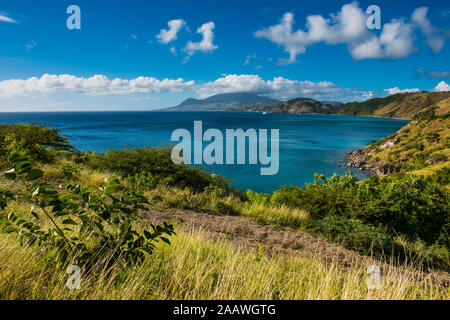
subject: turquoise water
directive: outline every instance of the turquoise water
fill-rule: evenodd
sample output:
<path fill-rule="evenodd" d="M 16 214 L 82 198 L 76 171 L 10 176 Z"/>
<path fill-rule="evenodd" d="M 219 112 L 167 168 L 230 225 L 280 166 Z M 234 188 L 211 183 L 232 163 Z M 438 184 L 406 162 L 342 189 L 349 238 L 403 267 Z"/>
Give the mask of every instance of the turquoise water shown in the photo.
<path fill-rule="evenodd" d="M 221 165 L 205 166 L 210 170 L 233 180 L 232 184 L 243 190 L 250 189 L 260 192 L 272 192 L 284 184 L 302 185 L 313 180 L 314 173 L 321 173 L 329 176 L 334 173 L 345 174 L 347 168 L 338 166 L 340 160 L 344 159 L 347 151 L 361 148 L 371 142 L 393 133 L 406 124 L 408 121 L 377 118 L 348 116 L 303 114 L 277 114 L 206 112 L 69 112 L 65 113 L 0 113 L 0 123 L 13 122 L 25 122 L 46 123 L 52 127 L 59 128 L 75 147 L 81 150 L 88 150 L 103 152 L 111 148 L 116 149 L 138 146 L 156 146 L 170 144 L 172 131 L 180 127 L 193 132 L 193 121 L 203 121 L 203 130 L 210 128 L 220 129 L 224 134 L 226 129 L 280 129 L 279 172 L 275 176 L 260 176 L 260 165 Z M 353 172 L 360 178 L 368 177 L 368 173 L 357 171 Z"/>

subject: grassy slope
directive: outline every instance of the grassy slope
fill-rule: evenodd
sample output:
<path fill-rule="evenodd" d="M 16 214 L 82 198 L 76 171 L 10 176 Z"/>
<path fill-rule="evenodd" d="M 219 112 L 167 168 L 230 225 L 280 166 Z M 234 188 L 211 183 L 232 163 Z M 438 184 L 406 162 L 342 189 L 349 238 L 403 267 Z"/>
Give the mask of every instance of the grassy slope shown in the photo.
<path fill-rule="evenodd" d="M 429 175 L 440 169 L 450 167 L 449 159 L 450 155 L 450 119 L 448 115 L 450 111 L 450 98 L 440 101 L 439 103 L 431 105 L 416 115 L 416 117 L 420 118 L 431 115 L 432 117 L 413 121 L 392 135 L 388 136 L 377 142 L 373 143 L 365 148 L 366 161 L 368 165 L 376 167 L 390 165 L 401 171 L 412 171 L 418 174 Z"/>
<path fill-rule="evenodd" d="M 211 241 L 206 234 L 193 232 L 179 234 L 173 238 L 171 246 L 159 245 L 155 253 L 141 265 L 128 268 L 113 268 L 109 274 L 99 266 L 89 276 L 82 278 L 82 290 L 70 290 L 66 288 L 67 275 L 65 270 L 55 270 L 42 253 L 36 248 L 20 246 L 16 239 L 9 236 L 0 238 L 0 299 L 441 299 L 450 300 L 450 292 L 445 287 L 435 284 L 427 276 L 421 282 L 415 281 L 414 269 L 406 267 L 401 269 L 390 267 L 383 270 L 382 290 L 368 290 L 366 284 L 366 266 L 352 265 L 345 269 L 333 263 L 325 264 L 318 259 L 297 257 L 267 256 L 262 248 L 259 253 L 248 253 L 225 241 Z"/>
<path fill-rule="evenodd" d="M 375 98 L 361 103 L 355 102 L 345 104 L 338 112 L 338 114 L 357 115 L 365 115 L 385 117 L 410 119 L 414 119 L 419 114 L 425 110 L 427 110 L 444 100 L 450 98 L 450 92 L 421 92 L 419 93 L 413 93 L 397 94 L 384 98 Z"/>

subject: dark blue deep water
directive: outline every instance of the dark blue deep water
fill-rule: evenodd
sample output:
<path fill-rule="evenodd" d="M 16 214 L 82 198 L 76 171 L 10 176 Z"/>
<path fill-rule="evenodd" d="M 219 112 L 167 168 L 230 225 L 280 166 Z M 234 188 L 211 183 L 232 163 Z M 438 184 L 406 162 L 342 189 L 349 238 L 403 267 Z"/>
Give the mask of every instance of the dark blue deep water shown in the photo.
<path fill-rule="evenodd" d="M 214 165 L 210 170 L 233 180 L 233 184 L 244 190 L 249 188 L 259 192 L 272 192 L 284 184 L 300 186 L 313 180 L 314 173 L 322 173 L 329 177 L 332 173 L 345 174 L 345 167 L 338 167 L 339 160 L 344 159 L 347 151 L 361 148 L 373 141 L 394 133 L 408 121 L 378 118 L 347 116 L 303 114 L 279 114 L 204 112 L 128 112 L 82 112 L 48 113 L 0 113 L 0 123 L 14 122 L 19 123 L 27 122 L 46 123 L 52 127 L 61 129 L 63 135 L 67 136 L 72 144 L 78 149 L 102 152 L 112 148 L 117 149 L 138 146 L 157 146 L 171 143 L 171 132 L 178 128 L 185 128 L 193 132 L 193 121 L 203 121 L 203 130 L 210 128 L 220 129 L 224 134 L 226 129 L 280 129 L 279 173 L 273 176 L 260 176 L 260 165 Z M 365 178 L 368 174 L 356 170 L 355 174 L 360 178 Z"/>

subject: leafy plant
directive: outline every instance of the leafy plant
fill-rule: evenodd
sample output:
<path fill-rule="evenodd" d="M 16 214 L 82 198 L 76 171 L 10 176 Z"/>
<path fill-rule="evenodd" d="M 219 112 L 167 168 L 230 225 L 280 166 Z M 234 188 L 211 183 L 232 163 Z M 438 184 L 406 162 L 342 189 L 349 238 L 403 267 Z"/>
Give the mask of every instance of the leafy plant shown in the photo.
<path fill-rule="evenodd" d="M 67 184 L 64 193 L 60 193 L 51 185 L 39 179 L 44 175 L 29 158 L 23 152 L 12 152 L 8 159 L 13 168 L 3 173 L 7 179 L 20 181 L 25 188 L 26 192 L 20 196 L 31 205 L 30 216 L 39 220 L 42 213 L 50 223 L 50 227 L 45 228 L 37 224 L 29 217 L 21 217 L 12 212 L 8 216 L 5 230 L 9 233 L 16 232 L 24 243 L 37 244 L 49 249 L 53 249 L 58 260 L 62 263 L 66 263 L 70 258 L 81 264 L 89 263 L 93 260 L 108 256 L 110 264 L 122 257 L 127 262 L 135 263 L 143 261 L 145 255 L 153 252 L 156 243 L 160 240 L 170 244 L 167 237 L 175 234 L 173 226 L 164 222 L 162 225 L 150 225 L 151 229 L 140 231 L 135 228 L 133 223 L 138 219 L 139 210 L 146 210 L 147 201 L 140 192 L 125 192 L 121 195 L 114 194 L 120 183 L 117 178 L 111 178 L 106 185 L 100 190 L 100 194 L 94 194 L 90 190 L 79 185 Z"/>
<path fill-rule="evenodd" d="M 7 155 L 15 150 L 21 150 L 30 156 L 35 160 L 49 162 L 54 161 L 54 153 L 51 151 L 63 151 L 72 150 L 73 148 L 68 142 L 67 138 L 60 135 L 60 130 L 48 128 L 44 125 L 30 124 L 2 124 L 0 127 L 0 158 L 6 159 Z"/>

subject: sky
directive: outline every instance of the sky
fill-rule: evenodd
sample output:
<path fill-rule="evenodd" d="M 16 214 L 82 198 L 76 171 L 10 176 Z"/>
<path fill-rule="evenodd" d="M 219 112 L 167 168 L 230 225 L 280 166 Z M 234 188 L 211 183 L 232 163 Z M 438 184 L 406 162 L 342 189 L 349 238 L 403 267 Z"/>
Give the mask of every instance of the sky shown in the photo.
<path fill-rule="evenodd" d="M 250 92 L 282 100 L 307 96 L 322 101 L 360 101 L 405 91 L 450 91 L 450 2 L 443 0 L 353 1 L 227 0 L 192 1 L 94 0 L 18 0 L 12 1 L 0 0 L 0 111 L 150 110 L 177 105 L 188 97 L 203 98 L 219 93 Z M 366 12 L 371 5 L 379 6 L 380 19 L 373 19 L 375 11 Z M 70 5 L 76 5 L 80 13 L 72 9 Z"/>

